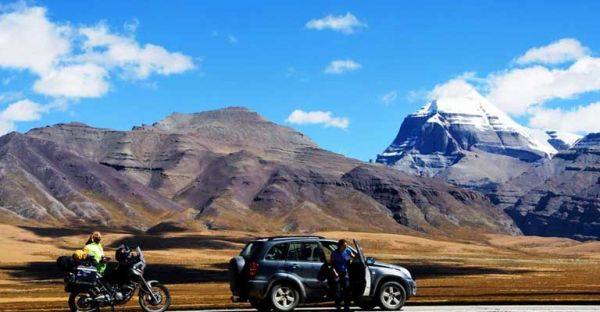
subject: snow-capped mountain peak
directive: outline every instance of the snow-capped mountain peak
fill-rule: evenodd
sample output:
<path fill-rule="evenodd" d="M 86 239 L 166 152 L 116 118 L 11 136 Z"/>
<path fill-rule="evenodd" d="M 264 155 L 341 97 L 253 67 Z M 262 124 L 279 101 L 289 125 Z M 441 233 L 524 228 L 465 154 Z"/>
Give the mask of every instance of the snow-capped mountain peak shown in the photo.
<path fill-rule="evenodd" d="M 438 95 L 416 112 L 406 117 L 395 140 L 378 158 L 378 162 L 426 175 L 434 175 L 459 161 L 465 152 L 481 151 L 486 153 L 503 155 L 527 162 L 532 162 L 549 158 L 560 150 L 572 146 L 580 137 L 576 135 L 554 131 L 547 132 L 521 126 L 495 106 L 468 84 L 454 86 L 453 90 L 441 90 Z"/>

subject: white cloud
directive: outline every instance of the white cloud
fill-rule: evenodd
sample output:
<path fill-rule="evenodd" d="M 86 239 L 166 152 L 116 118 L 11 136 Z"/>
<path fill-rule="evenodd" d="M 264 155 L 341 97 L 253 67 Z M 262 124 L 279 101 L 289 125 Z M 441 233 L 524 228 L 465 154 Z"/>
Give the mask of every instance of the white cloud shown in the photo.
<path fill-rule="evenodd" d="M 600 58 L 585 57 L 578 60 L 567 69 L 550 69 L 539 65 L 521 69 L 515 69 L 492 74 L 488 77 L 490 93 L 486 96 L 490 101 L 509 113 L 515 115 L 522 115 L 526 113 L 529 107 L 536 106 L 553 99 L 569 99 L 583 93 L 600 90 Z"/>
<path fill-rule="evenodd" d="M 586 106 L 579 106 L 565 111 L 559 108 L 553 109 L 536 108 L 531 110 L 531 116 L 529 120 L 529 125 L 534 128 L 558 130 L 568 132 L 600 132 L 600 122 L 598 122 L 598 116 L 600 116 L 600 101 Z"/>
<path fill-rule="evenodd" d="M 297 73 L 297 71 L 295 67 L 288 67 L 286 70 L 285 77 L 291 77 L 296 75 Z"/>
<path fill-rule="evenodd" d="M 420 90 L 409 92 L 409 97 L 429 100 L 440 97 L 463 97 L 473 90 L 482 92 L 488 100 L 505 112 L 517 116 L 524 116 L 529 119 L 529 126 L 542 129 L 557 130 L 568 132 L 600 132 L 600 122 L 596 121 L 600 113 L 600 102 L 568 109 L 560 108 L 547 108 L 546 103 L 553 100 L 563 100 L 575 98 L 581 94 L 600 91 L 600 58 L 591 56 L 592 52 L 574 39 L 563 39 L 544 47 L 532 48 L 516 60 L 519 64 L 531 64 L 525 67 L 512 68 L 492 73 L 484 78 L 478 78 L 474 72 L 466 72 L 455 78 L 445 83 L 437 85 L 430 91 Z M 553 65 L 572 61 L 569 66 L 551 67 Z M 473 82 L 475 86 L 468 83 Z"/>
<path fill-rule="evenodd" d="M 19 7 L 19 9 L 11 12 L 5 13 L 0 15 L 0 67 L 23 70 L 30 70 L 35 73 L 42 73 L 47 71 L 56 66 L 60 58 L 68 54 L 71 49 L 71 28 L 67 26 L 61 26 L 49 21 L 46 16 L 46 9 L 41 7 Z"/>
<path fill-rule="evenodd" d="M 140 21 L 136 18 L 133 19 L 133 20 L 124 23 L 124 27 L 125 31 L 131 34 L 135 34 L 137 30 L 140 25 Z"/>
<path fill-rule="evenodd" d="M 48 106 L 41 105 L 26 99 L 11 104 L 0 113 L 0 135 L 16 130 L 15 122 L 32 121 L 39 120 L 42 113 L 46 113 L 50 110 Z"/>
<path fill-rule="evenodd" d="M 519 64 L 539 63 L 548 64 L 558 64 L 579 59 L 586 56 L 590 55 L 590 50 L 582 45 L 578 40 L 570 38 L 565 38 L 552 43 L 546 46 L 533 48 L 529 50 L 524 54 L 518 58 L 515 62 Z"/>
<path fill-rule="evenodd" d="M 10 105 L 0 114 L 0 118 L 5 120 L 16 121 L 30 121 L 39 120 L 41 117 L 41 113 L 44 113 L 48 111 L 48 108 L 26 99 L 14 103 Z"/>
<path fill-rule="evenodd" d="M 50 20 L 44 7 L 31 7 L 24 3 L 20 5 L 7 7 L 4 11 L 0 11 L 0 68 L 27 70 L 40 78 L 34 83 L 33 90 L 42 94 L 57 97 L 98 97 L 107 93 L 109 82 L 109 72 L 115 72 L 119 77 L 143 80 L 154 74 L 161 75 L 177 74 L 196 68 L 192 58 L 179 52 L 169 52 L 163 47 L 152 44 L 139 44 L 134 37 L 139 24 L 137 20 L 124 24 L 125 35 L 111 32 L 106 25 L 102 23 L 92 27 L 84 27 L 64 26 Z"/>
<path fill-rule="evenodd" d="M 445 83 L 436 85 L 431 91 L 427 93 L 427 98 L 429 101 L 442 98 L 447 99 L 452 99 L 461 98 L 469 95 L 476 91 L 474 87 L 462 79 L 458 78 L 456 79 L 452 79 Z"/>
<path fill-rule="evenodd" d="M 13 75 L 8 77 L 2 78 L 2 85 L 7 86 L 13 82 L 13 81 L 17 79 L 17 76 L 15 75 Z"/>
<path fill-rule="evenodd" d="M 228 37 L 229 44 L 230 43 L 236 43 L 238 42 L 238 38 L 230 34 Z"/>
<path fill-rule="evenodd" d="M 406 95 L 406 99 L 411 102 L 416 102 L 421 101 L 428 100 L 428 98 L 430 90 L 429 90 L 422 88 L 423 89 L 414 90 L 410 90 Z"/>
<path fill-rule="evenodd" d="M 57 97 L 82 98 L 93 98 L 100 97 L 106 94 L 109 88 L 108 80 L 108 73 L 106 69 L 93 63 L 87 63 L 79 65 L 73 65 L 60 68 L 46 73 L 34 84 L 33 89 L 37 92 L 41 94 Z"/>
<path fill-rule="evenodd" d="M 52 103 L 45 106 L 35 106 L 29 102 L 17 102 L 8 107 L 0 118 L 0 132 L 4 133 L 15 128 L 15 122 L 26 121 L 23 116 L 39 118 L 43 112 L 61 110 L 66 110 L 68 103 L 76 102 L 79 98 L 92 98 L 104 96 L 110 88 L 110 78 L 115 77 L 139 80 L 146 80 L 152 75 L 167 75 L 183 73 L 196 67 L 191 57 L 179 52 L 171 52 L 161 46 L 153 44 L 141 44 L 134 38 L 140 22 L 135 19 L 123 25 L 123 34 L 113 32 L 103 23 L 90 27 L 84 25 L 76 26 L 68 22 L 57 22 L 49 19 L 46 7 L 30 6 L 29 2 L 22 1 L 9 5 L 0 5 L 0 69 L 6 69 L 17 74 L 0 80 L 1 84 L 8 85 L 21 71 L 26 71 L 36 77 L 31 90 L 37 93 L 53 97 Z M 24 97 L 3 92 L 0 96 L 2 102 L 13 101 Z M 33 107 L 43 107 L 45 111 L 40 110 L 31 114 L 19 115 L 15 112 L 35 111 Z"/>
<path fill-rule="evenodd" d="M 324 73 L 329 74 L 340 74 L 351 71 L 355 71 L 363 67 L 362 66 L 362 65 L 350 59 L 345 59 L 347 60 L 333 60 L 325 70 Z"/>
<path fill-rule="evenodd" d="M 367 24 L 360 21 L 352 14 L 348 11 L 345 15 L 336 16 L 332 15 L 329 15 L 324 18 L 320 19 L 313 19 L 306 23 L 305 27 L 308 29 L 314 29 L 318 30 L 329 29 L 341 32 L 345 34 L 350 34 L 354 33 L 356 28 L 366 28 L 369 26 Z"/>
<path fill-rule="evenodd" d="M 79 29 L 79 33 L 85 37 L 83 47 L 86 51 L 85 53 L 76 57 L 79 61 L 94 62 L 109 68 L 117 68 L 123 71 L 126 78 L 142 79 L 146 79 L 152 74 L 167 75 L 180 73 L 196 68 L 190 57 L 178 52 L 169 52 L 163 47 L 151 44 L 141 46 L 134 38 L 111 33 L 106 25 L 100 24 L 94 27 L 86 27 Z"/>
<path fill-rule="evenodd" d="M 397 90 L 392 90 L 392 91 L 385 94 L 381 96 L 380 97 L 379 99 L 381 103 L 385 104 L 389 104 L 395 101 L 396 100 L 398 95 Z"/>
<path fill-rule="evenodd" d="M 23 98 L 24 97 L 22 92 L 8 91 L 9 92 L 0 93 L 0 102 L 8 102 L 17 101 Z"/>
<path fill-rule="evenodd" d="M 294 110 L 285 121 L 286 123 L 302 125 L 307 124 L 322 124 L 326 127 L 334 127 L 338 128 L 345 129 L 349 126 L 349 122 L 348 118 L 342 117 L 333 117 L 331 112 L 318 111 L 314 111 L 306 112 L 302 110 Z"/>

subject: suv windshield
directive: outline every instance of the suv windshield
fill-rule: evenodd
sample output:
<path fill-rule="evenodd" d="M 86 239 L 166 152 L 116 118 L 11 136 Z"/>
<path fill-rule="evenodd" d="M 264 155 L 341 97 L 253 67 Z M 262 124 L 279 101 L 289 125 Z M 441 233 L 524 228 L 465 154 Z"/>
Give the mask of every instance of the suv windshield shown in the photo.
<path fill-rule="evenodd" d="M 254 254 L 259 248 L 262 244 L 262 242 L 250 242 L 244 247 L 240 254 L 243 258 L 247 259 L 251 258 Z"/>

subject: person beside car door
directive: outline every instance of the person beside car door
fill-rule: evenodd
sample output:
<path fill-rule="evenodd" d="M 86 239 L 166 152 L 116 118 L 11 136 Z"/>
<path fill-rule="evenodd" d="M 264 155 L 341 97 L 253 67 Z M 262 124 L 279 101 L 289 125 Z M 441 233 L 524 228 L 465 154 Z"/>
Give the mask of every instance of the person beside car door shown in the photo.
<path fill-rule="evenodd" d="M 350 286 L 348 272 L 348 265 L 351 258 L 356 258 L 356 256 L 348 246 L 348 242 L 342 238 L 338 243 L 337 250 L 332 252 L 330 262 L 333 268 L 333 272 L 336 283 L 336 292 L 335 301 L 336 311 L 341 311 L 341 302 L 343 299 L 345 311 L 350 311 Z"/>

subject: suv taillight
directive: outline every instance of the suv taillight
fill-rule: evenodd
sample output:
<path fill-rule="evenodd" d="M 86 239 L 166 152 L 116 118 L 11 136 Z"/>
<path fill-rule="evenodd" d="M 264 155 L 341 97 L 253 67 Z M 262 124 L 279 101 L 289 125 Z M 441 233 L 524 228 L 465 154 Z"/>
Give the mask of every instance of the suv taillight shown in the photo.
<path fill-rule="evenodd" d="M 249 276 L 251 277 L 255 277 L 257 274 L 259 264 L 255 262 L 251 262 L 249 268 Z"/>

